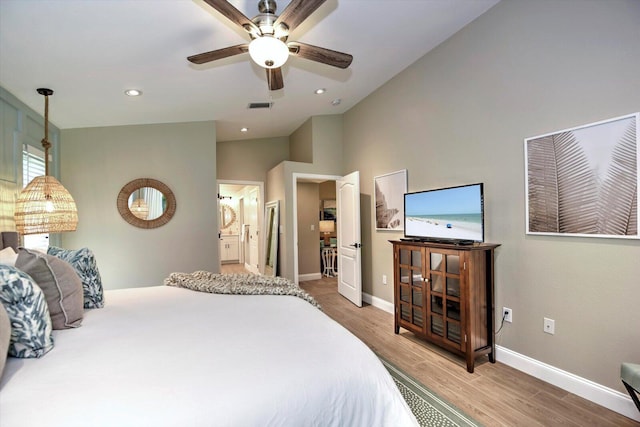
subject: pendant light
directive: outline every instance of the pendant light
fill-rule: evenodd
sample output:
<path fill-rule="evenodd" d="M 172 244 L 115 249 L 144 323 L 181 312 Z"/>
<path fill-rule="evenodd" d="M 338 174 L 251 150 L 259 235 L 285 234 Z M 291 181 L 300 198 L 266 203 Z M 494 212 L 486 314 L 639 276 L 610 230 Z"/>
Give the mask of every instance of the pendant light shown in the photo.
<path fill-rule="evenodd" d="M 147 220 L 149 215 L 149 207 L 141 193 L 141 188 L 137 192 L 137 196 L 131 204 L 129 208 L 132 214 L 138 218 L 145 220 Z"/>
<path fill-rule="evenodd" d="M 18 197 L 14 216 L 17 232 L 23 235 L 75 231 L 78 223 L 77 208 L 71 195 L 55 177 L 49 175 L 48 161 L 51 144 L 48 139 L 48 99 L 53 93 L 52 89 L 40 88 L 36 91 L 45 97 L 45 108 L 44 125 L 45 133 L 42 143 L 44 150 L 45 175 L 34 178 L 22 191 Z"/>

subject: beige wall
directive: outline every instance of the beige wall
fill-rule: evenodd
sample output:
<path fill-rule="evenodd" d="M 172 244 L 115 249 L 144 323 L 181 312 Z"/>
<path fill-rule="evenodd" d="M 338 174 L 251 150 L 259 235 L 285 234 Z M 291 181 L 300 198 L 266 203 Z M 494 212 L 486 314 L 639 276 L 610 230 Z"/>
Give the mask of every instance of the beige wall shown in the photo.
<path fill-rule="evenodd" d="M 253 139 L 239 141 L 217 142 L 217 178 L 223 180 L 256 181 L 265 182 L 267 171 L 279 164 L 281 162 L 289 159 L 289 137 Z"/>
<path fill-rule="evenodd" d="M 312 117 L 310 121 L 311 125 L 311 132 L 309 136 L 308 121 L 290 136 L 291 144 L 306 143 L 305 140 L 311 137 L 314 151 L 314 163 L 307 163 L 286 161 L 268 173 L 268 181 L 273 176 L 278 178 L 268 184 L 268 188 L 282 196 L 280 211 L 281 224 L 284 225 L 280 236 L 281 248 L 279 252 L 281 266 L 280 275 L 295 281 L 294 247 L 296 247 L 293 230 L 291 228 L 294 223 L 294 205 L 290 202 L 294 197 L 295 186 L 293 182 L 294 174 L 313 174 L 331 176 L 340 176 L 343 168 L 342 149 L 342 128 L 343 122 L 342 116 L 334 115 Z M 321 149 L 324 153 L 316 154 Z"/>
<path fill-rule="evenodd" d="M 310 118 L 297 129 L 290 137 L 289 160 L 297 162 L 309 163 L 313 163 L 313 146 L 312 123 L 312 119 Z"/>
<path fill-rule="evenodd" d="M 513 323 L 506 325 L 497 340 L 501 346 L 620 391 L 619 370 L 622 361 L 640 361 L 640 284 L 640 243 L 636 240 L 531 236 L 525 235 L 524 138 L 611 118 L 640 110 L 640 50 L 640 8 L 637 1 L 548 1 L 509 0 L 500 3 L 344 114 L 344 172 L 360 170 L 363 201 L 368 208 L 368 221 L 372 222 L 372 176 L 407 168 L 410 191 L 477 182 L 485 182 L 486 240 L 502 244 L 496 255 L 496 306 L 513 308 Z M 377 232 L 363 224 L 363 275 L 365 291 L 392 302 L 392 287 L 381 283 L 382 274 L 393 277 L 391 238 L 401 237 L 401 233 Z M 556 335 L 542 333 L 543 317 L 556 319 Z"/>
<path fill-rule="evenodd" d="M 105 289 L 158 285 L 162 285 L 162 280 L 174 271 L 191 272 L 197 270 L 218 271 L 218 250 L 216 204 L 216 147 L 214 122 L 183 123 L 63 130 L 61 171 L 67 187 L 75 199 L 79 213 L 79 224 L 76 233 L 64 233 L 62 243 L 65 248 L 89 247 L 94 251 Z M 141 177 L 155 178 L 163 182 L 173 191 L 177 201 L 177 208 L 174 218 L 162 227 L 148 230 L 134 227 L 123 220 L 116 209 L 116 198 L 123 185 L 132 180 Z"/>
<path fill-rule="evenodd" d="M 321 200 L 336 200 L 336 185 L 335 181 L 326 181 L 319 184 L 319 196 Z"/>
<path fill-rule="evenodd" d="M 297 215 L 298 237 L 298 271 L 300 275 L 319 273 L 320 269 L 319 222 L 319 185 L 315 183 L 304 183 L 302 182 L 297 184 Z"/>
<path fill-rule="evenodd" d="M 340 174 L 342 170 L 343 160 L 342 146 L 343 142 L 342 132 L 343 132 L 343 115 L 325 115 L 323 116 L 313 116 L 312 121 L 313 127 L 312 131 L 313 145 L 313 163 L 320 169 L 326 169 L 324 173 L 333 173 Z"/>

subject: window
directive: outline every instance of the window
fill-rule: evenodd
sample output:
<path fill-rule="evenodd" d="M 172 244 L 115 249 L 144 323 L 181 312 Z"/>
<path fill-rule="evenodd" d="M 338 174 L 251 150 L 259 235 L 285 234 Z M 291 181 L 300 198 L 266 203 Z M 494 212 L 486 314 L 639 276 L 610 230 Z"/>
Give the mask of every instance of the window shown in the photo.
<path fill-rule="evenodd" d="M 23 175 L 23 188 L 27 186 L 35 177 L 45 175 L 45 167 L 44 152 L 42 149 L 26 144 L 23 147 L 22 157 Z M 49 245 L 49 235 L 48 233 L 23 236 L 25 247 L 39 250 L 46 252 Z"/>
<path fill-rule="evenodd" d="M 25 144 L 23 150 L 23 188 L 27 186 L 32 179 L 38 176 L 45 175 L 44 151 L 29 145 Z"/>

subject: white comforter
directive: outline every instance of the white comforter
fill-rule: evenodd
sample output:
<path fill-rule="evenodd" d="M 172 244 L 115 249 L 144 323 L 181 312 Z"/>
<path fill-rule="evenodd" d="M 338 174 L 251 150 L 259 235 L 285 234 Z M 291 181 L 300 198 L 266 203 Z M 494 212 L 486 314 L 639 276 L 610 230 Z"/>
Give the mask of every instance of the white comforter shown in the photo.
<path fill-rule="evenodd" d="M 0 427 L 53 426 L 186 426 L 395 426 L 416 425 L 415 420 L 387 372 L 373 353 L 356 337 L 313 306 L 299 298 L 288 296 L 250 296 L 216 295 L 163 286 L 107 291 L 105 308 L 86 311 L 83 324 L 79 329 L 55 331 L 55 348 L 41 359 L 9 359 L 0 384 Z"/>

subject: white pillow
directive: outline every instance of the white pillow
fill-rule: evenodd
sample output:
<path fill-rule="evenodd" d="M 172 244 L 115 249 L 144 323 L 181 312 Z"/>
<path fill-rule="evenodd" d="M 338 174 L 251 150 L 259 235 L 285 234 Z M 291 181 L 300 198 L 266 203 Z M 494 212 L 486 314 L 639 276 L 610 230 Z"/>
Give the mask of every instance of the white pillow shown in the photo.
<path fill-rule="evenodd" d="M 11 266 L 15 266 L 15 264 L 18 254 L 11 247 L 7 247 L 1 250 L 0 251 L 0 264 L 3 264 Z"/>

